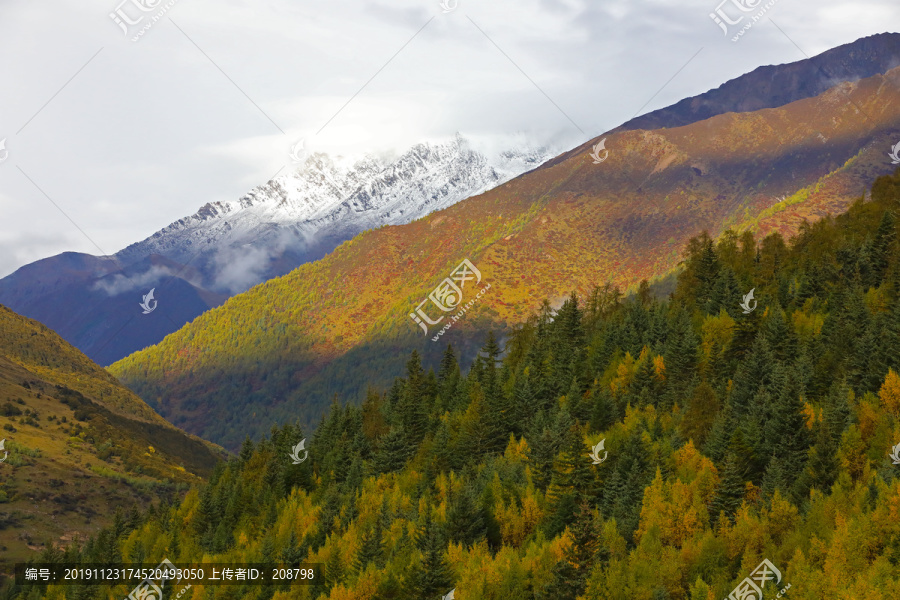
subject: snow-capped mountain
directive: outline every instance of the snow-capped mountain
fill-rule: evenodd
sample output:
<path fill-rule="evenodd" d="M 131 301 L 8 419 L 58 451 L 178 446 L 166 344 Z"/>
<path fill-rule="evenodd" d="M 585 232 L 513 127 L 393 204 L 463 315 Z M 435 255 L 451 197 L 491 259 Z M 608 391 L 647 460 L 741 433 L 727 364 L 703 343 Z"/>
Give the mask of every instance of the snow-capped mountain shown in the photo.
<path fill-rule="evenodd" d="M 310 154 L 301 166 L 254 189 L 236 201 L 208 203 L 195 214 L 171 224 L 145 240 L 132 245 L 115 255 L 125 264 L 154 253 L 193 267 L 203 275 L 203 286 L 227 294 L 239 293 L 258 283 L 287 272 L 305 262 L 320 258 L 360 232 L 387 224 L 406 223 L 493 188 L 522 173 L 538 167 L 554 155 L 549 149 L 527 146 L 493 153 L 476 147 L 460 134 L 446 142 L 418 144 L 396 158 L 367 156 L 358 160 L 334 159 L 322 153 Z"/>
<path fill-rule="evenodd" d="M 106 365 L 159 341 L 202 313 L 223 303 L 228 297 L 323 256 L 357 233 L 386 224 L 406 223 L 498 185 L 547 161 L 551 151 L 528 146 L 497 152 L 477 149 L 460 135 L 444 143 L 422 143 L 395 157 L 367 156 L 355 160 L 312 153 L 294 170 L 254 189 L 236 201 L 208 203 L 191 216 L 178 220 L 150 237 L 106 258 L 70 252 L 29 264 L 0 281 L 0 303 L 48 325 L 98 363 Z M 152 290 L 159 307 L 150 313 L 144 312 L 139 301 Z"/>

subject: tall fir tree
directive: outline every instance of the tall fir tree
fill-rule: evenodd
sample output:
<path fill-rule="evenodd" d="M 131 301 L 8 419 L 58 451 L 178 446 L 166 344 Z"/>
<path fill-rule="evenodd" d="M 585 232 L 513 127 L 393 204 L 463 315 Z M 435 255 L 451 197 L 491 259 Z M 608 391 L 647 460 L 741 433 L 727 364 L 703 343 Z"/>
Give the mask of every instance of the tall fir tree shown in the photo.
<path fill-rule="evenodd" d="M 473 488 L 467 486 L 459 492 L 452 495 L 447 515 L 447 533 L 450 541 L 469 547 L 485 538 L 487 531 L 487 525 L 484 510 L 475 496 L 476 492 Z"/>
<path fill-rule="evenodd" d="M 420 555 L 420 560 L 413 565 L 408 574 L 405 584 L 405 597 L 409 600 L 418 600 L 422 598 L 439 598 L 448 593 L 452 587 L 452 573 L 444 555 L 446 550 L 444 535 L 440 528 L 433 520 L 430 506 L 426 506 L 418 529 L 414 541 Z"/>
<path fill-rule="evenodd" d="M 415 451 L 417 446 L 424 438 L 428 431 L 428 412 L 431 403 L 428 397 L 428 386 L 425 373 L 422 367 L 421 359 L 417 351 L 413 351 L 407 365 L 407 377 L 400 394 L 397 412 L 402 429 L 405 455 L 410 457 Z"/>
<path fill-rule="evenodd" d="M 384 550 L 383 533 L 381 519 L 377 519 L 374 526 L 366 532 L 363 536 L 353 562 L 353 569 L 357 574 L 365 571 L 369 564 L 373 564 L 378 568 L 382 568 L 384 564 Z"/>

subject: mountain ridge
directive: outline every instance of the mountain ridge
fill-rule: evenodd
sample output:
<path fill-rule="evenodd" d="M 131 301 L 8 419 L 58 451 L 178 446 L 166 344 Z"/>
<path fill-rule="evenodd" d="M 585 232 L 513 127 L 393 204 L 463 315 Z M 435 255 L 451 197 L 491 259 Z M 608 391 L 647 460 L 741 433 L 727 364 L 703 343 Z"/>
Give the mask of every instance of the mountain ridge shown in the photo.
<path fill-rule="evenodd" d="M 205 287 L 225 292 L 215 273 L 225 261 L 205 256 L 202 247 L 212 245 L 215 252 L 223 252 L 223 244 L 233 247 L 259 246 L 272 249 L 270 260 L 278 261 L 277 252 L 297 254 L 289 269 L 322 257 L 340 243 L 365 230 L 387 224 L 400 224 L 453 204 L 464 198 L 487 190 L 552 157 L 545 149 L 533 147 L 502 151 L 492 158 L 474 149 L 466 138 L 458 134 L 449 142 L 416 144 L 397 158 L 386 159 L 367 156 L 341 167 L 326 154 L 315 153 L 291 173 L 256 187 L 236 201 L 208 203 L 195 213 L 120 251 L 116 256 L 126 262 L 137 256 L 160 253 L 177 261 L 200 266 Z M 288 271 L 275 267 L 252 279 L 254 285 Z"/>
<path fill-rule="evenodd" d="M 886 72 L 900 65 L 900 33 L 885 32 L 862 38 L 827 50 L 806 60 L 778 65 L 761 66 L 746 74 L 726 82 L 718 87 L 703 94 L 682 100 L 672 105 L 634 118 L 611 131 L 616 132 L 627 129 L 656 129 L 677 127 L 729 112 L 751 112 L 785 105 L 806 98 L 815 97 L 842 82 L 853 82 Z M 769 94 L 759 94 L 759 87 L 767 89 Z"/>
<path fill-rule="evenodd" d="M 480 156 L 493 155 L 490 165 L 476 159 L 466 168 L 459 167 L 444 182 L 435 178 L 423 187 L 412 175 L 426 172 L 412 168 L 427 161 L 427 153 L 446 147 L 462 150 L 468 142 L 459 135 L 448 143 L 418 144 L 399 157 L 369 157 L 359 160 L 359 171 L 341 170 L 328 156 L 309 154 L 304 160 L 314 167 L 307 179 L 289 174 L 257 187 L 235 201 L 207 203 L 192 215 L 178 220 L 143 241 L 134 243 L 108 259 L 83 258 L 84 262 L 94 262 L 93 270 L 68 269 L 68 279 L 52 283 L 60 270 L 58 257 L 30 264 L 0 281 L 0 301 L 53 327 L 96 360 L 106 365 L 154 342 L 234 294 L 312 260 L 320 259 L 362 230 L 408 221 L 474 194 L 505 179 L 496 167 L 506 165 L 508 174 L 552 166 L 585 151 L 586 144 L 553 158 L 528 144 L 510 151 L 479 151 Z M 801 99 L 820 90 L 838 72 L 852 82 L 893 64 L 900 54 L 900 34 L 887 33 L 867 37 L 795 63 L 763 67 L 723 84 L 718 88 L 632 120 L 606 134 L 655 126 L 671 128 L 715 114 Z M 91 293 L 100 278 L 117 278 L 115 268 L 126 269 L 157 254 L 182 266 L 160 275 L 185 280 L 186 286 L 165 278 L 140 278 L 144 288 L 131 290 L 128 298 L 102 298 Z M 165 293 L 163 308 L 179 307 L 162 323 L 137 318 L 135 301 L 152 288 Z M 406 168 L 406 192 L 419 194 L 419 201 L 403 203 L 402 195 L 389 196 L 402 169 L 392 171 L 384 166 L 405 161 L 413 167 Z M 109 337 L 96 341 L 96 331 L 103 331 Z M 280 218 L 293 213 L 294 222 Z M 380 181 L 366 189 L 367 181 Z M 73 299 L 80 305 L 72 311 Z"/>

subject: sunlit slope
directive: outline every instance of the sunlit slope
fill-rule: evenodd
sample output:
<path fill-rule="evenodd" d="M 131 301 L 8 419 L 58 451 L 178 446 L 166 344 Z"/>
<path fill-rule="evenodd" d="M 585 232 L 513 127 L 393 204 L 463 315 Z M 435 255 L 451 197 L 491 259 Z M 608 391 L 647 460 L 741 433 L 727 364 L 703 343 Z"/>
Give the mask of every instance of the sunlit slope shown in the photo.
<path fill-rule="evenodd" d="M 464 342 L 467 328 L 510 325 L 521 321 L 544 297 L 559 298 L 607 281 L 626 287 L 672 270 L 687 239 L 707 229 L 714 236 L 729 227 L 791 233 L 805 220 L 843 211 L 874 177 L 893 170 L 887 154 L 900 132 L 900 70 L 838 86 L 817 97 L 751 113 L 726 114 L 680 128 L 616 133 L 606 137 L 599 165 L 589 156 L 594 140 L 498 188 L 407 225 L 365 232 L 323 259 L 237 296 L 152 347 L 114 364 L 111 371 L 178 426 L 235 448 L 246 433 L 261 434 L 277 421 L 299 418 L 302 423 L 314 423 L 333 394 L 356 397 L 373 377 L 382 382 L 399 372 L 403 357 L 411 347 L 425 348 L 426 357 L 434 356 L 437 345 L 426 338 L 407 314 L 466 257 L 475 263 L 492 289 L 448 335 L 456 343 Z"/>

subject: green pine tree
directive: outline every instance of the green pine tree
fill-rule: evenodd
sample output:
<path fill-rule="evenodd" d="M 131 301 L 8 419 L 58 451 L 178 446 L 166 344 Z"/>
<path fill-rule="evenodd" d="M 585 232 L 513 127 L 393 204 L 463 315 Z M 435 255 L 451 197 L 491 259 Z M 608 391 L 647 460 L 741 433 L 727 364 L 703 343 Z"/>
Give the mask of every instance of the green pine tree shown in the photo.
<path fill-rule="evenodd" d="M 367 531 L 362 538 L 359 548 L 354 559 L 353 566 L 354 572 L 359 573 L 363 572 L 369 564 L 374 564 L 379 568 L 383 567 L 384 561 L 384 550 L 383 535 L 381 519 L 377 519 L 373 528 Z"/>
<path fill-rule="evenodd" d="M 374 465 L 376 470 L 380 473 L 390 473 L 398 471 L 403 468 L 409 456 L 410 449 L 406 442 L 407 438 L 401 428 L 393 427 L 383 436 L 375 453 Z"/>
<path fill-rule="evenodd" d="M 742 466 L 743 461 L 733 453 L 728 453 L 720 478 L 720 482 L 710 507 L 710 516 L 713 524 L 717 524 L 723 513 L 726 518 L 731 519 L 741 505 L 746 492 L 744 473 Z"/>
<path fill-rule="evenodd" d="M 345 577 L 345 569 L 341 559 L 339 548 L 334 546 L 324 566 L 324 578 L 326 594 L 330 593 L 331 590 L 342 583 Z"/>
<path fill-rule="evenodd" d="M 474 490 L 468 487 L 453 495 L 447 515 L 446 529 L 450 541 L 468 546 L 473 545 L 484 538 L 487 532 L 486 518 L 483 510 L 474 494 Z"/>
<path fill-rule="evenodd" d="M 439 598 L 449 592 L 452 587 L 452 574 L 445 558 L 446 546 L 443 533 L 438 526 L 432 519 L 430 507 L 426 507 L 424 515 L 414 541 L 421 558 L 410 569 L 405 584 L 405 597 L 411 600 L 418 600 L 422 598 Z"/>

